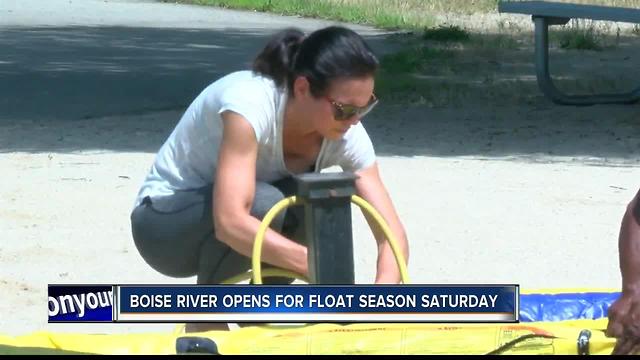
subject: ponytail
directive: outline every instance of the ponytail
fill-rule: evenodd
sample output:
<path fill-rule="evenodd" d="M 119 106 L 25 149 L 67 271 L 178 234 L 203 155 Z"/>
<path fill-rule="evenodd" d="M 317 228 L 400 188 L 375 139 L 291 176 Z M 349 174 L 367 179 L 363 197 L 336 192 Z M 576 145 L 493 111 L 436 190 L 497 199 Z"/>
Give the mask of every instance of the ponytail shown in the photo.
<path fill-rule="evenodd" d="M 293 92 L 293 84 L 296 76 L 304 76 L 309 81 L 311 93 L 316 97 L 324 95 L 330 86 L 331 81 L 343 78 L 361 78 L 375 75 L 379 65 L 377 58 L 361 36 L 348 28 L 337 26 L 330 26 L 316 31 L 305 37 L 304 33 L 296 28 L 288 28 L 274 35 L 254 61 L 253 66 L 254 72 L 272 79 L 278 87 L 287 88 L 291 96 Z"/>
<path fill-rule="evenodd" d="M 276 34 L 275 34 L 255 59 L 253 63 L 253 71 L 267 77 L 272 78 L 278 87 L 282 87 L 288 84 L 297 52 L 305 35 L 301 30 L 294 28 L 288 28 Z"/>

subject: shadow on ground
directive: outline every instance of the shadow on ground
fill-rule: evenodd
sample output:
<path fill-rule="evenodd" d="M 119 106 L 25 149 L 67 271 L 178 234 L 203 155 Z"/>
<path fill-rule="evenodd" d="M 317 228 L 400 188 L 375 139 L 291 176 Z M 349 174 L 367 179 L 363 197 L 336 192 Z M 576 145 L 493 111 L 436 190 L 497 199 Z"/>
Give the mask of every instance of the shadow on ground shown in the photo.
<path fill-rule="evenodd" d="M 246 68 L 270 35 L 260 31 L 220 31 L 197 29 L 110 27 L 9 28 L 0 33 L 0 110 L 0 152 L 65 152 L 93 150 L 156 152 L 190 102 L 208 83 L 229 72 Z M 485 46 L 483 50 L 459 48 L 455 64 L 444 58 L 438 67 L 423 74 L 423 81 L 432 85 L 415 89 L 427 100 L 410 105 L 401 105 L 396 99 L 383 99 L 380 107 L 364 120 L 380 156 L 455 156 L 531 158 L 558 156 L 580 159 L 616 159 L 628 164 L 637 164 L 640 153 L 640 127 L 638 123 L 638 105 L 604 105 L 578 108 L 553 105 L 536 90 L 531 50 Z M 399 44 L 395 36 L 380 35 L 366 38 L 378 54 L 388 53 Z M 574 53 L 571 57 L 561 56 L 557 63 L 568 68 L 582 53 Z M 489 45 L 505 38 L 485 35 L 481 42 Z M 439 102 L 429 102 L 429 97 L 443 99 Z M 595 62 L 602 61 L 602 55 L 596 54 Z"/>

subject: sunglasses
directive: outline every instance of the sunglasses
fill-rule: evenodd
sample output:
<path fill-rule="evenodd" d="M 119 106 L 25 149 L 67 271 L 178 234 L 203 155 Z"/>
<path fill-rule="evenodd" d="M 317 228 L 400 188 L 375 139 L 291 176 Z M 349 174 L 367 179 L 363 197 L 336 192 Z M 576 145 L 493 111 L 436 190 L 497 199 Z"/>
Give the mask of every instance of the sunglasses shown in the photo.
<path fill-rule="evenodd" d="M 367 105 L 360 107 L 353 105 L 340 103 L 326 96 L 325 95 L 325 99 L 333 106 L 333 111 L 335 120 L 340 121 L 345 121 L 354 117 L 355 116 L 363 117 L 372 110 L 379 100 L 373 93 Z"/>

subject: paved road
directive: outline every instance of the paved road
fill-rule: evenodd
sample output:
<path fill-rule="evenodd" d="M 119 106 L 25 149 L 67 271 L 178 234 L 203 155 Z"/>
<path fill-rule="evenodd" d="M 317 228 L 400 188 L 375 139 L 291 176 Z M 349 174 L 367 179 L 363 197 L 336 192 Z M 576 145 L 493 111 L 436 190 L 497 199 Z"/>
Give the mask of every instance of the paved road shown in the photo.
<path fill-rule="evenodd" d="M 135 0 L 1 0 L 0 5 L 0 117 L 0 122 L 23 120 L 71 120 L 121 114 L 132 114 L 185 107 L 198 92 L 217 77 L 227 72 L 247 67 L 268 36 L 274 32 L 287 26 L 296 26 L 308 31 L 333 23 L 332 22 L 226 10 L 204 7 Z M 383 51 L 384 44 L 382 33 L 366 27 L 351 26 L 368 38 L 376 51 Z"/>

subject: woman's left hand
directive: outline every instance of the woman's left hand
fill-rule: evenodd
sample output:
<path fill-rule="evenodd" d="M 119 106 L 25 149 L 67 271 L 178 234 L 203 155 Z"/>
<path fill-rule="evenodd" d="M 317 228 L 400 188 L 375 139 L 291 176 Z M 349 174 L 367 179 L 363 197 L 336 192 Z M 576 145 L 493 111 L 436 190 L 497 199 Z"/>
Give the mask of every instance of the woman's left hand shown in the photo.
<path fill-rule="evenodd" d="M 378 211 L 388 224 L 391 231 L 395 236 L 406 264 L 408 263 L 409 253 L 409 249 L 408 242 L 405 231 L 386 188 L 383 183 L 379 173 L 378 165 L 375 162 L 372 166 L 357 172 L 356 189 L 358 195 L 368 202 Z M 383 232 L 375 221 L 366 213 L 364 214 L 375 237 L 378 245 L 378 249 L 377 270 L 375 284 L 396 284 L 401 282 L 400 271 L 391 247 Z"/>

